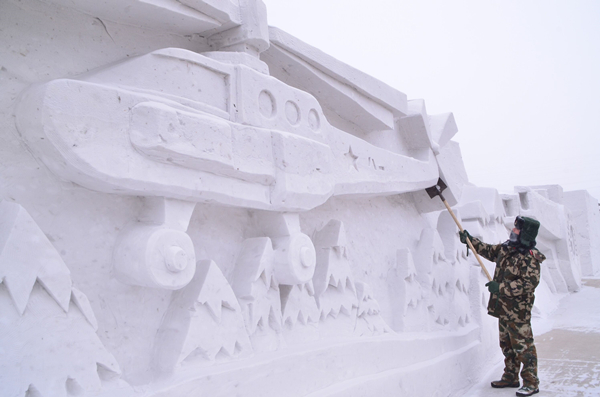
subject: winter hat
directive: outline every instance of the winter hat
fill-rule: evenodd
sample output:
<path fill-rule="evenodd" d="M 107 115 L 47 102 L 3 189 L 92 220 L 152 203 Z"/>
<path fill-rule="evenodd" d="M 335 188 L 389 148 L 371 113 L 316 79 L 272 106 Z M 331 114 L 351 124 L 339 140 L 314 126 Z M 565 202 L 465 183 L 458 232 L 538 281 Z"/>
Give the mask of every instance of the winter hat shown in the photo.
<path fill-rule="evenodd" d="M 536 242 L 535 237 L 536 239 L 540 226 L 540 222 L 532 218 L 526 217 L 517 216 L 515 220 L 515 227 L 520 230 L 519 238 L 522 245 L 529 247 L 535 246 Z"/>

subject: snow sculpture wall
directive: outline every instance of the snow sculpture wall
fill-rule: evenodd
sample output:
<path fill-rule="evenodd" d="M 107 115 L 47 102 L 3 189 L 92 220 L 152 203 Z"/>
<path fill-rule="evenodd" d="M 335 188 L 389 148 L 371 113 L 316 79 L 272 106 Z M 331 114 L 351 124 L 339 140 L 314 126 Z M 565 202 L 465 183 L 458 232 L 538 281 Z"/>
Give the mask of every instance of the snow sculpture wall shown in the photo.
<path fill-rule="evenodd" d="M 594 199 L 587 191 L 564 192 L 564 205 L 568 208 L 571 213 L 571 218 L 574 223 L 575 239 L 581 264 L 582 274 L 585 276 L 592 276 L 596 274 L 600 271 L 600 215 L 598 209 L 598 200 Z"/>
<path fill-rule="evenodd" d="M 518 213 L 525 216 L 533 216 L 540 221 L 541 225 L 537 242 L 537 246 L 546 256 L 545 267 L 550 271 L 543 274 L 552 292 L 560 292 L 577 291 L 581 286 L 581 267 L 575 241 L 574 226 L 569 212 L 562 203 L 562 188 L 556 187 L 515 187 L 516 195 L 506 195 L 502 197 L 506 208 L 519 208 Z M 509 215 L 517 215 L 516 212 Z"/>
<path fill-rule="evenodd" d="M 598 215 L 591 198 L 552 187 L 518 188 L 515 195 L 500 196 L 495 190 L 470 186 L 457 143 L 451 140 L 458 130 L 453 114 L 428 115 L 424 100 L 408 100 L 404 94 L 267 25 L 266 10 L 261 0 L 210 1 L 206 0 L 113 0 L 96 3 L 84 0 L 9 0 L 0 2 L 0 230 L 0 394 L 10 396 L 112 395 L 133 396 L 140 390 L 147 396 L 214 395 L 332 396 L 451 393 L 466 387 L 486 370 L 486 358 L 497 352 L 496 324 L 485 312 L 487 294 L 481 269 L 458 241 L 456 226 L 440 202 L 423 192 L 441 177 L 449 187 L 444 193 L 467 229 L 490 243 L 503 241 L 516 213 L 541 220 L 540 246 L 548 258 L 541 293 L 550 294 L 577 290 L 582 274 L 596 274 Z M 550 308 L 537 306 L 537 315 Z"/>

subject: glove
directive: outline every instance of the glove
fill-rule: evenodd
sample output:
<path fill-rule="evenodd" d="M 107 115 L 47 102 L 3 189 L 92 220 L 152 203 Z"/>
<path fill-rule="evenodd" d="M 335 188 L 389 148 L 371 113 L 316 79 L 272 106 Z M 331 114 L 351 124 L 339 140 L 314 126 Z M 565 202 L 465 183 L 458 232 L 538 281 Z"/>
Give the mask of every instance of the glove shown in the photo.
<path fill-rule="evenodd" d="M 466 244 L 467 244 L 467 237 L 471 242 L 473 239 L 473 237 L 469 234 L 467 230 L 463 230 L 465 231 L 459 232 L 459 236 L 461 243 Z"/>
<path fill-rule="evenodd" d="M 488 287 L 489 292 L 493 294 L 495 294 L 499 292 L 499 283 L 494 281 L 491 281 L 487 283 L 486 282 L 485 286 Z"/>

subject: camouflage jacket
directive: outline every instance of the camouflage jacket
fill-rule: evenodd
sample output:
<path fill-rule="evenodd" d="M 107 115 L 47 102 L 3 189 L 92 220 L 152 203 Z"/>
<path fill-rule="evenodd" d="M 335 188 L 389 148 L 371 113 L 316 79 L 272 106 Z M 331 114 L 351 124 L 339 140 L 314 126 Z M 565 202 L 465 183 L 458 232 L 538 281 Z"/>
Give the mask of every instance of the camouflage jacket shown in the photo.
<path fill-rule="evenodd" d="M 534 292 L 540 280 L 540 264 L 545 260 L 545 256 L 535 248 L 528 250 L 523 254 L 516 249 L 505 244 L 490 245 L 473 238 L 472 243 L 478 254 L 487 259 L 496 263 L 493 280 L 499 283 L 499 293 L 490 295 L 488 305 L 488 314 L 508 321 L 521 323 L 531 321 L 531 311 L 535 300 Z"/>

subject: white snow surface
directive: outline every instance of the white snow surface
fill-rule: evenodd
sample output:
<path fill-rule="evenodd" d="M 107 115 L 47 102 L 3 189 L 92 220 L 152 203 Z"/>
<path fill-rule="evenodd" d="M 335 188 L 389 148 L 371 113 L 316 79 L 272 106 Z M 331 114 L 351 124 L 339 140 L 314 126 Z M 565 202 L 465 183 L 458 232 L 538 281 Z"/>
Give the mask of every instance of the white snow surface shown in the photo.
<path fill-rule="evenodd" d="M 589 333 L 600 332 L 600 309 L 598 305 L 600 301 L 600 288 L 585 286 L 580 291 L 570 294 L 561 300 L 558 310 L 552 314 L 552 328 L 570 330 Z M 594 279 L 599 282 L 600 279 Z"/>

